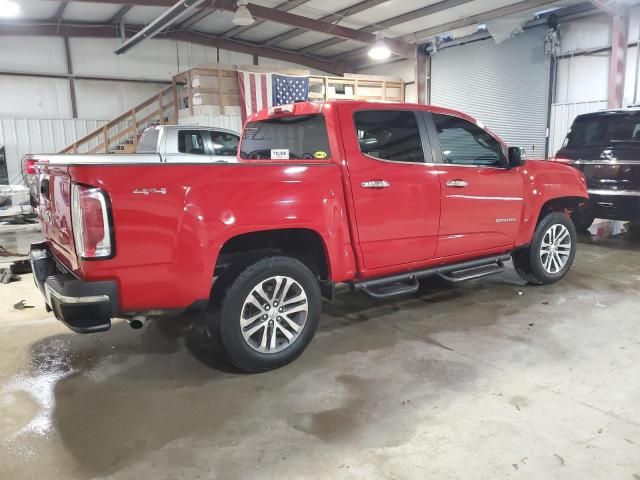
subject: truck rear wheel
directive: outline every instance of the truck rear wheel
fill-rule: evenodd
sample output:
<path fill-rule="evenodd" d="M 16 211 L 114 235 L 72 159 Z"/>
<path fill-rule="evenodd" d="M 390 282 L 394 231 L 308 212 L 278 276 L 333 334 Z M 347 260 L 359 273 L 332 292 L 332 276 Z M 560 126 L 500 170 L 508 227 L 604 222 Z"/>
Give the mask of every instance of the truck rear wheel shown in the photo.
<path fill-rule="evenodd" d="M 541 220 L 536 228 L 530 247 L 515 252 L 512 256 L 514 266 L 517 273 L 530 284 L 543 285 L 554 283 L 561 279 L 570 269 L 574 260 L 577 242 L 576 230 L 570 218 L 559 212 L 551 212 Z"/>
<path fill-rule="evenodd" d="M 225 355 L 233 365 L 248 372 L 259 372 L 281 367 L 296 359 L 305 349 L 313 337 L 317 328 L 321 311 L 321 295 L 318 282 L 309 268 L 297 259 L 281 256 L 262 258 L 241 271 L 222 292 L 222 298 L 214 302 L 212 334 L 217 337 Z"/>

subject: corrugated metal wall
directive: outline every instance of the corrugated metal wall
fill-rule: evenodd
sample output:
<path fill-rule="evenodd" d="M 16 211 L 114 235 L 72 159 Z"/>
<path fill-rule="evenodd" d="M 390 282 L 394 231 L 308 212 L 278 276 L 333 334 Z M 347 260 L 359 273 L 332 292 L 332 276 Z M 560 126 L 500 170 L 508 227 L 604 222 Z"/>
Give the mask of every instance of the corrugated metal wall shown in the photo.
<path fill-rule="evenodd" d="M 431 103 L 463 111 L 475 117 L 503 138 L 508 144 L 525 148 L 530 158 L 544 158 L 547 132 L 550 71 L 550 56 L 544 53 L 544 40 L 547 30 L 546 26 L 528 30 L 512 39 L 496 45 L 492 38 L 446 49 L 435 53 L 432 59 Z"/>
<path fill-rule="evenodd" d="M 560 149 L 565 138 L 576 116 L 585 113 L 589 113 L 607 108 L 607 100 L 597 101 L 559 104 L 553 104 L 551 110 L 550 133 L 550 144 L 549 155 L 552 156 Z"/>
<path fill-rule="evenodd" d="M 9 178 L 12 183 L 22 183 L 21 170 L 21 157 L 28 153 L 51 153 L 59 150 L 97 128 L 106 121 L 100 120 L 45 119 L 32 119 L 0 117 L 0 146 L 4 146 L 6 150 Z"/>

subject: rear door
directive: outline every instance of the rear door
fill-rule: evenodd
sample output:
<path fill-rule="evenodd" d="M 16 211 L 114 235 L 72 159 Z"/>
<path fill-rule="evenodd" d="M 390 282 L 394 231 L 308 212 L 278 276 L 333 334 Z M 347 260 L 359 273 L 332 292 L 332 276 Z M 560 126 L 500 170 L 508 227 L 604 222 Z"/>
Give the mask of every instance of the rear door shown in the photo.
<path fill-rule="evenodd" d="M 522 167 L 508 170 L 505 148 L 497 139 L 476 124 L 457 116 L 433 113 L 431 117 L 434 122 L 428 124 L 439 144 L 439 165 L 441 189 L 441 217 L 436 257 L 446 257 L 501 248 L 510 248 L 514 245 L 521 219 L 523 206 L 523 192 Z"/>
<path fill-rule="evenodd" d="M 437 168 L 433 163 L 433 157 L 421 112 L 390 105 L 359 108 L 354 105 L 343 104 L 340 108 L 340 121 L 350 177 L 360 251 L 366 269 L 375 269 L 424 261 L 433 258 L 436 250 L 440 213 L 440 189 Z"/>

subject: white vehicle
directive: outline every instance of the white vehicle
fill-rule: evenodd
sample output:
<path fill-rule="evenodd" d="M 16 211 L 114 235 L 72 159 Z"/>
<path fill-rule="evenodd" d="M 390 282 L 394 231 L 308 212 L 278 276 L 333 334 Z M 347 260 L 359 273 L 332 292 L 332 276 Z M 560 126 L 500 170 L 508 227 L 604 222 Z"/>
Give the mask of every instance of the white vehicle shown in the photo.
<path fill-rule="evenodd" d="M 83 157 L 81 163 L 224 163 L 236 163 L 240 134 L 232 130 L 214 127 L 165 125 L 150 126 L 142 132 L 138 140 L 135 154 L 26 154 L 23 159 L 23 171 L 26 184 L 29 188 L 32 207 L 36 207 L 34 187 L 35 162 L 77 162 L 79 156 Z"/>
<path fill-rule="evenodd" d="M 240 135 L 234 131 L 220 128 L 193 126 L 165 126 L 158 125 L 146 129 L 139 138 L 135 154 L 150 153 L 160 154 L 161 162 L 174 163 L 191 163 L 196 162 L 200 163 L 215 162 L 237 162 L 236 158 Z"/>

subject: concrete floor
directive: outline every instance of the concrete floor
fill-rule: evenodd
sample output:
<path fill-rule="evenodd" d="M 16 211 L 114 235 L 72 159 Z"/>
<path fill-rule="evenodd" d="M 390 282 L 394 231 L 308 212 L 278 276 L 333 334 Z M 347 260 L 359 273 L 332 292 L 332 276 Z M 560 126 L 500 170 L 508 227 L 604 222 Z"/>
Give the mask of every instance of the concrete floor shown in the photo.
<path fill-rule="evenodd" d="M 147 478 L 152 479 L 451 479 L 553 478 L 572 479 L 640 479 L 640 296 L 640 242 L 611 238 L 592 245 L 583 237 L 573 270 L 561 283 L 546 287 L 525 287 L 511 269 L 502 276 L 454 287 L 433 283 L 418 296 L 383 304 L 345 293 L 326 307 L 319 332 L 306 353 L 290 366 L 257 376 L 237 373 L 219 361 L 199 335 L 197 319 L 157 321 L 137 332 L 118 322 L 108 333 L 86 336 L 72 334 L 47 314 L 28 274 L 15 284 L 0 286 L 0 478 L 13 479 Z M 22 299 L 36 308 L 17 311 L 12 306 Z"/>

